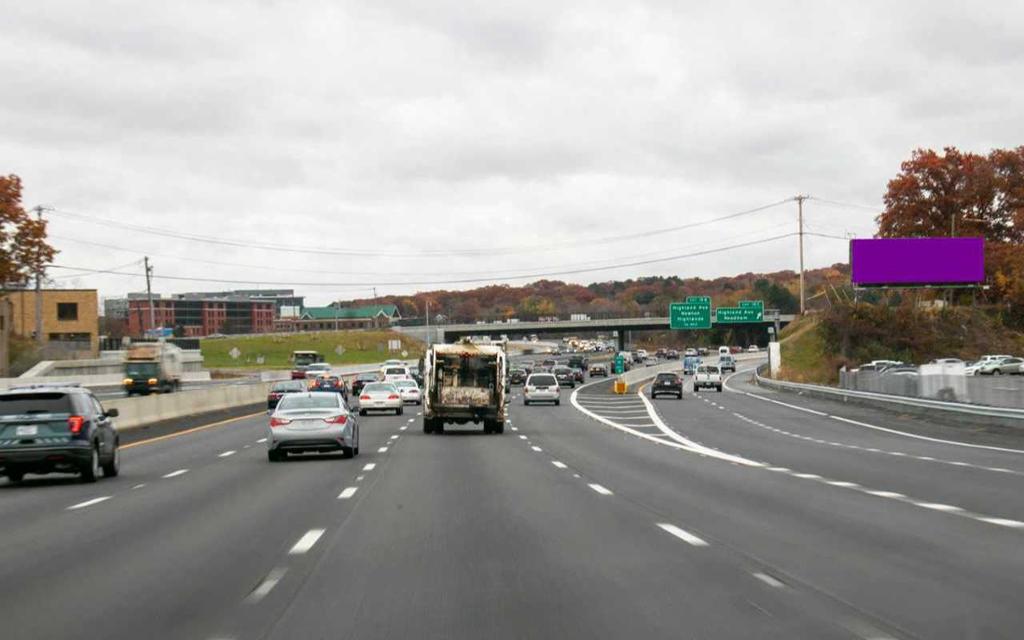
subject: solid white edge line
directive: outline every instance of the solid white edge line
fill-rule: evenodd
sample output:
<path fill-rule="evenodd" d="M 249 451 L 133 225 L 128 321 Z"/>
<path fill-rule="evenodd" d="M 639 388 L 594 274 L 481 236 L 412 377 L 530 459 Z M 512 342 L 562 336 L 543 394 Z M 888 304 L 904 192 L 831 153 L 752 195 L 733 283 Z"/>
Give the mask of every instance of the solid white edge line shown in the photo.
<path fill-rule="evenodd" d="M 296 555 L 303 554 L 309 551 L 316 543 L 325 532 L 325 529 L 311 529 L 302 536 L 293 546 L 289 551 L 289 555 Z"/>
<path fill-rule="evenodd" d="M 689 532 L 684 530 L 677 526 L 669 523 L 657 523 L 658 527 L 677 538 L 682 540 L 693 546 L 708 546 L 707 542 L 701 538 Z"/>
<path fill-rule="evenodd" d="M 350 499 L 356 492 L 358 488 L 349 486 L 345 488 L 337 497 L 339 499 Z"/>
<path fill-rule="evenodd" d="M 92 499 L 67 507 L 67 510 L 76 510 L 88 507 L 105 501 L 111 499 L 112 496 L 103 496 L 96 498 Z"/>

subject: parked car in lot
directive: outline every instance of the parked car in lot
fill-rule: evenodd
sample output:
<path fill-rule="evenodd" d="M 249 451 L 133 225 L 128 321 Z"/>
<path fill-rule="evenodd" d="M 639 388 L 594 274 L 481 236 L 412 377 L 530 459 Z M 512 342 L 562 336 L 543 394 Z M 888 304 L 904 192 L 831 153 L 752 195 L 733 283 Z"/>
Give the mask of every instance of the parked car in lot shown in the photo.
<path fill-rule="evenodd" d="M 564 366 L 557 366 L 552 369 L 552 373 L 555 377 L 559 386 L 570 387 L 575 387 L 576 380 L 574 370 Z"/>
<path fill-rule="evenodd" d="M 0 393 L 0 464 L 3 473 L 11 482 L 20 483 L 25 474 L 76 473 L 84 483 L 95 482 L 101 473 L 106 477 L 118 476 L 120 467 L 119 436 L 112 418 L 119 416 L 116 408 L 105 410 L 89 389 L 70 384 L 15 387 Z"/>
<path fill-rule="evenodd" d="M 271 463 L 285 460 L 290 453 L 301 453 L 312 452 L 323 453 L 340 451 L 346 459 L 359 454 L 359 428 L 356 418 L 351 415 L 340 394 L 331 392 L 308 392 L 284 395 L 270 418 L 267 437 L 268 459 Z"/>
<path fill-rule="evenodd" d="M 669 372 L 659 373 L 652 384 L 650 393 L 652 399 L 656 398 L 660 395 L 673 395 L 680 399 L 683 397 L 683 380 L 678 374 Z"/>
<path fill-rule="evenodd" d="M 529 376 L 524 387 L 523 398 L 524 396 L 524 405 L 528 405 L 539 402 L 551 402 L 556 405 L 560 405 L 560 390 L 558 382 L 554 374 L 547 373 L 536 373 Z"/>
<path fill-rule="evenodd" d="M 608 369 L 605 365 L 601 364 L 592 364 L 589 371 L 591 378 L 598 377 L 608 377 Z"/>
<path fill-rule="evenodd" d="M 393 383 L 399 391 L 403 403 L 411 403 L 417 405 L 422 404 L 422 393 L 418 384 L 414 380 L 408 379 L 406 380 L 400 380 Z"/>
<path fill-rule="evenodd" d="M 730 354 L 725 355 L 720 355 L 719 358 L 718 365 L 723 373 L 727 371 L 736 372 L 736 359 Z"/>
<path fill-rule="evenodd" d="M 396 415 L 402 415 L 404 410 L 404 403 L 395 384 L 383 382 L 374 382 L 364 386 L 359 395 L 359 415 L 366 416 L 368 411 L 394 411 Z"/>
<path fill-rule="evenodd" d="M 269 410 L 275 409 L 279 401 L 285 394 L 292 393 L 299 393 L 307 391 L 306 384 L 301 380 L 287 380 L 274 383 L 268 393 L 267 405 Z"/>
<path fill-rule="evenodd" d="M 509 375 L 509 383 L 512 385 L 520 385 L 524 384 L 528 375 L 527 371 L 524 369 L 517 369 L 519 368 L 510 370 Z"/>
<path fill-rule="evenodd" d="M 714 388 L 720 393 L 723 389 L 721 370 L 718 365 L 707 365 L 703 364 L 698 366 L 694 378 L 694 390 L 698 391 L 705 388 Z"/>
<path fill-rule="evenodd" d="M 1015 357 L 1008 357 L 1000 360 L 992 360 L 982 363 L 977 370 L 977 375 L 1017 375 L 1024 374 L 1024 359 Z"/>
<path fill-rule="evenodd" d="M 374 373 L 361 373 L 356 376 L 351 385 L 351 390 L 352 394 L 356 395 L 360 394 L 365 385 L 378 381 L 378 374 Z"/>

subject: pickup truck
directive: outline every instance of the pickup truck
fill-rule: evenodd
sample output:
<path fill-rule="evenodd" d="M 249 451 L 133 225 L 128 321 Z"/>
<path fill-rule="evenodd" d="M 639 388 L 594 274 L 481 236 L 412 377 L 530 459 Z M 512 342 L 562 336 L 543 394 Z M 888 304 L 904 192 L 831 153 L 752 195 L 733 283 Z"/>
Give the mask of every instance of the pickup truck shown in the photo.
<path fill-rule="evenodd" d="M 693 382 L 694 390 L 698 391 L 703 388 L 713 388 L 720 392 L 723 390 L 722 377 L 720 368 L 716 365 L 708 365 L 702 364 L 697 367 Z"/>

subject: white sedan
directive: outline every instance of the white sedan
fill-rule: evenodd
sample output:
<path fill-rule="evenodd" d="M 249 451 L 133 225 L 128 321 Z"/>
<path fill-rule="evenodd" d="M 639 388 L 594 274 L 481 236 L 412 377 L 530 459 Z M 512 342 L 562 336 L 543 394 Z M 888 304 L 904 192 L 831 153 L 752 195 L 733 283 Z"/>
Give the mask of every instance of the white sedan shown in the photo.
<path fill-rule="evenodd" d="M 377 382 L 368 384 L 362 388 L 359 398 L 359 415 L 366 416 L 368 411 L 394 411 L 396 415 L 402 415 L 404 410 L 404 403 L 397 387 L 392 383 Z"/>
<path fill-rule="evenodd" d="M 422 404 L 422 396 L 421 391 L 417 383 L 413 380 L 399 380 L 393 383 L 397 388 L 404 403 L 412 403 L 418 405 Z"/>

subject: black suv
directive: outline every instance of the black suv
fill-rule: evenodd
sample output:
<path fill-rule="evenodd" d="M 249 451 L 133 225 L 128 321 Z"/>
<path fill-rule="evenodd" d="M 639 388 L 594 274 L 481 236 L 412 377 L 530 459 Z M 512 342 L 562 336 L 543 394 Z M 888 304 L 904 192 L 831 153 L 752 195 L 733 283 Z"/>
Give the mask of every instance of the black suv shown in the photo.
<path fill-rule="evenodd" d="M 510 385 L 520 385 L 525 384 L 528 375 L 525 369 L 512 369 L 509 374 L 508 381 Z"/>
<path fill-rule="evenodd" d="M 677 396 L 681 400 L 683 396 L 683 381 L 681 377 L 674 373 L 659 373 L 652 384 L 651 391 L 651 395 L 652 399 L 665 394 Z"/>
<path fill-rule="evenodd" d="M 0 393 L 0 468 L 11 482 L 20 482 L 26 473 L 44 474 L 58 472 L 79 474 L 83 482 L 96 482 L 101 470 L 105 477 L 116 477 L 119 472 L 119 436 L 111 418 L 118 416 L 116 407 L 106 411 L 89 390 L 73 385 L 33 385 L 26 387 L 16 387 Z"/>
<path fill-rule="evenodd" d="M 272 410 L 276 408 L 281 398 L 288 393 L 299 393 L 307 391 L 307 386 L 304 380 L 288 380 L 276 382 L 272 387 L 268 394 L 268 401 L 267 399 L 268 410 Z"/>
<path fill-rule="evenodd" d="M 589 361 L 586 356 L 578 355 L 573 355 L 568 360 L 567 366 L 574 369 L 578 369 L 585 372 L 588 369 Z"/>
<path fill-rule="evenodd" d="M 378 381 L 378 375 L 375 373 L 362 373 L 357 375 L 351 384 L 351 394 L 358 396 L 361 392 L 363 388 L 366 384 Z"/>
<path fill-rule="evenodd" d="M 554 374 L 558 384 L 562 387 L 575 387 L 576 381 L 574 370 L 565 366 L 557 366 L 552 369 L 552 373 Z"/>

